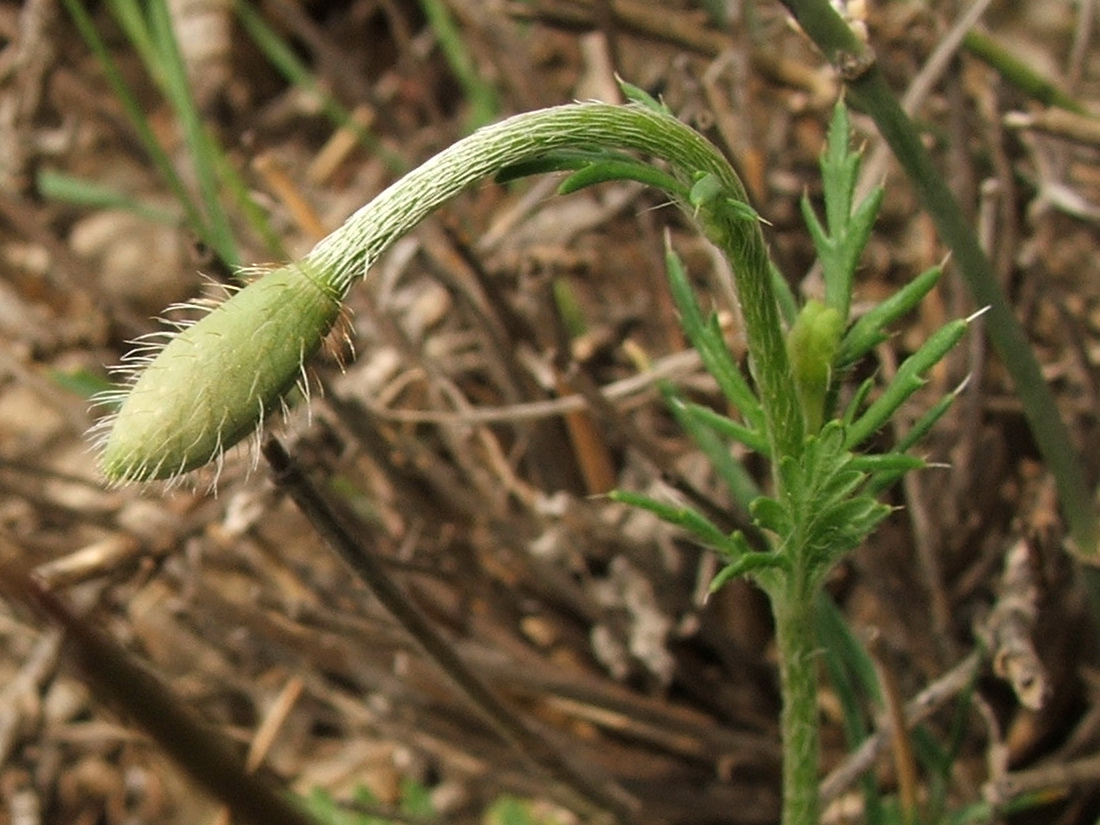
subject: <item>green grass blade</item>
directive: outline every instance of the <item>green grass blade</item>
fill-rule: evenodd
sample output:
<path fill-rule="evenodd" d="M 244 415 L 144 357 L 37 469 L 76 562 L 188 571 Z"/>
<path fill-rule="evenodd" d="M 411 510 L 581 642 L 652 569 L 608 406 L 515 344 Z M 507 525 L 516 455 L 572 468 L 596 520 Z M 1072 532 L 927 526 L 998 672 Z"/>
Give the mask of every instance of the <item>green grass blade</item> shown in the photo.
<path fill-rule="evenodd" d="M 43 168 L 38 171 L 36 178 L 37 191 L 44 198 L 99 209 L 118 209 L 130 212 L 150 221 L 175 226 L 180 225 L 180 216 L 174 212 L 144 203 L 128 194 L 96 182 L 83 179 L 54 170 Z"/>
<path fill-rule="evenodd" d="M 487 124 L 499 117 L 500 107 L 495 88 L 480 76 L 466 45 L 462 35 L 442 0 L 419 0 L 442 52 L 463 90 L 470 107 L 469 125 L 474 128 Z"/>
<path fill-rule="evenodd" d="M 1078 114 L 1089 115 L 1088 110 L 1080 103 L 1049 80 L 1018 59 L 1009 49 L 988 35 L 971 29 L 965 36 L 963 43 L 967 51 L 991 67 L 1010 83 L 1044 105 L 1056 106 Z"/>
<path fill-rule="evenodd" d="M 165 181 L 184 210 L 187 222 L 200 237 L 205 236 L 206 222 L 190 194 L 177 173 L 170 159 L 152 130 L 145 115 L 132 92 L 126 83 L 87 11 L 79 0 L 63 0 L 81 36 L 96 57 L 116 98 L 122 106 L 138 137 L 158 172 Z"/>
<path fill-rule="evenodd" d="M 149 0 L 150 23 L 164 91 L 179 121 L 194 164 L 198 186 L 207 219 L 207 234 L 204 239 L 222 261 L 231 266 L 239 266 L 241 261 L 231 222 L 223 204 L 218 172 L 222 151 L 203 122 L 192 93 L 184 61 L 172 26 L 167 0 Z M 149 71 L 156 71 L 151 65 Z"/>
<path fill-rule="evenodd" d="M 160 69 L 157 57 L 157 50 L 146 18 L 137 0 L 109 0 L 108 5 L 114 17 L 141 58 L 144 65 L 152 68 L 153 72 L 159 74 Z M 156 77 L 159 86 L 160 78 Z"/>

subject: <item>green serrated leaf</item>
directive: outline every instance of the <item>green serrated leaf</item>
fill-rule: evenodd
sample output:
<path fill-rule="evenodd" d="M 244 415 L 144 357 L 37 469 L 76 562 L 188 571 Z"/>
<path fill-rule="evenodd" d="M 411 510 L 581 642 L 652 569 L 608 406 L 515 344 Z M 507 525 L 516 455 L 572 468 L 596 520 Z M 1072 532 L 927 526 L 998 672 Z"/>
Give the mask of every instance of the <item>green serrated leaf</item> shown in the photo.
<path fill-rule="evenodd" d="M 750 430 L 762 433 L 766 427 L 762 407 L 727 348 L 715 315 L 704 320 L 682 263 L 666 237 L 666 268 L 673 300 L 680 314 L 682 327 L 691 344 L 698 352 L 706 369 L 715 379 L 726 398 L 744 418 Z"/>
<path fill-rule="evenodd" d="M 926 270 L 870 310 L 856 321 L 844 336 L 837 359 L 839 367 L 849 366 L 887 338 L 885 328 L 913 310 L 938 282 L 943 272 L 942 267 L 936 266 Z"/>
<path fill-rule="evenodd" d="M 705 406 L 692 402 L 686 402 L 685 406 L 694 419 L 724 437 L 739 443 L 761 454 L 767 454 L 769 448 L 765 436 Z"/>
<path fill-rule="evenodd" d="M 793 290 L 783 274 L 773 261 L 768 261 L 772 287 L 784 324 L 788 327 L 793 324 L 798 312 L 798 305 Z"/>
<path fill-rule="evenodd" d="M 784 572 L 789 572 L 791 568 L 790 561 L 786 556 L 776 553 L 753 551 L 747 551 L 735 561 L 730 563 L 719 572 L 712 581 L 709 587 L 710 592 L 716 592 L 719 588 L 733 579 L 758 573 L 767 570 L 776 570 Z"/>
<path fill-rule="evenodd" d="M 827 512 L 828 508 L 836 506 L 845 500 L 860 487 L 865 478 L 865 474 L 851 467 L 851 461 L 847 460 L 832 473 L 827 475 L 822 479 L 813 503 L 822 512 Z"/>
<path fill-rule="evenodd" d="M 923 438 L 948 410 L 957 396 L 957 391 L 944 397 L 918 418 L 895 447 L 896 453 L 904 453 Z M 898 480 L 908 470 L 901 470 L 886 468 L 874 471 L 866 489 L 867 493 L 873 495 L 878 495 Z"/>
<path fill-rule="evenodd" d="M 827 511 L 823 525 L 830 530 L 835 530 L 837 535 L 848 538 L 853 546 L 863 540 L 880 521 L 891 513 L 893 508 L 868 496 L 859 496 L 836 504 Z"/>
<path fill-rule="evenodd" d="M 680 527 L 692 533 L 706 545 L 730 557 L 737 555 L 741 548 L 727 535 L 700 513 L 692 508 L 686 506 L 669 504 L 638 493 L 617 489 L 610 494 L 610 498 L 651 512 L 662 520 Z"/>
<path fill-rule="evenodd" d="M 747 202 L 733 198 L 724 198 L 722 202 L 722 208 L 726 216 L 741 221 L 746 221 L 759 222 L 763 220 L 758 211 Z"/>
<path fill-rule="evenodd" d="M 825 221 L 823 225 L 806 195 L 801 200 L 801 210 L 822 266 L 825 304 L 838 311 L 845 322 L 848 316 L 855 270 L 868 240 L 881 202 L 882 192 L 880 187 L 853 208 L 853 200 L 861 159 L 860 153 L 851 148 L 849 122 L 843 102 L 839 102 L 834 110 L 825 148 L 820 159 L 824 195 Z"/>
<path fill-rule="evenodd" d="M 903 473 L 925 468 L 927 464 L 925 460 L 919 457 L 901 452 L 873 455 L 855 455 L 851 463 L 852 468 L 862 473 L 872 474 L 881 473 Z"/>
<path fill-rule="evenodd" d="M 914 353 L 899 366 L 894 378 L 885 390 L 849 428 L 847 446 L 853 449 L 886 423 L 904 402 L 923 385 L 925 373 L 942 360 L 958 342 L 967 329 L 968 320 L 958 319 L 945 325 L 938 330 Z"/>
<path fill-rule="evenodd" d="M 666 383 L 661 386 L 670 410 L 676 419 L 702 451 L 711 465 L 725 483 L 735 502 L 745 508 L 759 493 L 755 483 L 742 464 L 733 457 L 727 444 L 718 435 L 718 431 L 710 425 L 716 418 L 723 418 L 697 405 L 686 405 L 670 384 Z M 724 419 L 737 428 L 735 422 Z"/>
<path fill-rule="evenodd" d="M 709 172 L 697 176 L 689 191 L 687 201 L 697 211 L 703 207 L 713 203 L 723 196 L 725 189 L 723 182 L 714 174 Z"/>
<path fill-rule="evenodd" d="M 848 253 L 846 262 L 853 271 L 856 264 L 869 239 L 879 212 L 885 191 L 884 187 L 876 186 L 853 210 L 849 218 L 844 236 L 844 247 Z"/>
<path fill-rule="evenodd" d="M 750 512 L 756 524 L 763 529 L 770 531 L 781 537 L 789 536 L 794 526 L 791 514 L 785 506 L 776 499 L 761 495 L 750 504 Z"/>
<path fill-rule="evenodd" d="M 871 391 L 874 387 L 875 382 L 873 378 L 868 378 L 863 381 L 857 389 L 846 408 L 844 414 L 841 418 L 842 423 L 845 428 L 849 427 L 864 405 Z"/>
<path fill-rule="evenodd" d="M 809 232 L 818 256 L 823 259 L 826 255 L 833 252 L 835 245 L 820 220 L 807 194 L 803 193 L 800 202 L 800 208 L 803 220 Z"/>
<path fill-rule="evenodd" d="M 858 171 L 861 159 L 859 153 L 850 149 L 850 126 L 846 106 L 839 100 L 835 107 L 828 132 L 826 149 L 821 160 L 827 219 L 830 234 L 835 237 L 841 235 L 851 214 L 852 198 L 858 177 Z"/>

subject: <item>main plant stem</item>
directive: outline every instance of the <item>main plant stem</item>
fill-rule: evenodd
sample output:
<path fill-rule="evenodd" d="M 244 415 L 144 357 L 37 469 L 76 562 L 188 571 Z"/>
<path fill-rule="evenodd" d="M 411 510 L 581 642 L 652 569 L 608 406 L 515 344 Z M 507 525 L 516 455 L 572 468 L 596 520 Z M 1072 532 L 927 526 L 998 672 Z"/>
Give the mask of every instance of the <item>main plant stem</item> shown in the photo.
<path fill-rule="evenodd" d="M 817 702 L 816 631 L 814 621 L 814 588 L 810 583 L 810 577 L 802 574 L 796 561 L 795 570 L 777 586 L 780 592 L 770 592 L 775 623 L 782 692 L 781 734 L 783 750 L 783 825 L 818 825 L 819 737 Z"/>

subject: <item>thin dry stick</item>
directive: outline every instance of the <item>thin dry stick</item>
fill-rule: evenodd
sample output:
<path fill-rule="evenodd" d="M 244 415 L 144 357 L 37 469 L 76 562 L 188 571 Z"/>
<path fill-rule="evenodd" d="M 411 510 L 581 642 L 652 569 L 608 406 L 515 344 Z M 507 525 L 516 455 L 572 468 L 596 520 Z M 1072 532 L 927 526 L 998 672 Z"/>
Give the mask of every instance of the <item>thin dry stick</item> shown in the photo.
<path fill-rule="evenodd" d="M 903 822 L 914 822 L 919 809 L 919 778 L 913 744 L 910 737 L 899 680 L 893 663 L 889 661 L 890 653 L 880 638 L 870 648 L 882 690 L 892 742 L 895 770 L 897 775 L 898 793 Z"/>
<path fill-rule="evenodd" d="M 245 770 L 251 774 L 256 772 L 260 767 L 303 691 L 304 683 L 300 677 L 291 677 L 284 685 L 272 706 L 268 710 L 250 742 L 245 762 Z M 232 825 L 232 812 L 224 806 L 213 821 L 211 825 Z"/>
<path fill-rule="evenodd" d="M 1079 4 L 1078 18 L 1074 31 L 1074 38 L 1067 62 L 1066 79 L 1068 88 L 1073 91 L 1079 91 L 1081 82 L 1093 35 L 1094 23 L 1096 16 L 1096 0 L 1082 0 Z"/>
<path fill-rule="evenodd" d="M 362 402 L 372 413 L 382 419 L 411 423 L 426 423 L 469 426 L 481 424 L 516 422 L 562 416 L 588 407 L 590 402 L 582 393 L 541 401 L 520 403 L 496 407 L 485 406 L 463 411 L 418 410 L 389 408 L 368 399 Z M 696 372 L 701 364 L 697 351 L 691 349 L 669 355 L 654 361 L 650 369 L 600 387 L 600 394 L 608 401 L 621 400 L 640 393 L 662 380 L 681 379 Z"/>
<path fill-rule="evenodd" d="M 1007 774 L 1002 777 L 1000 781 L 987 787 L 986 796 L 997 802 L 1004 802 L 1014 797 L 1026 793 L 1083 784 L 1095 784 L 1100 777 L 1100 756 L 1091 756 L 1078 760 L 1061 764 L 1046 765 L 1031 769 Z"/>
<path fill-rule="evenodd" d="M 275 482 L 288 493 L 323 538 L 428 655 L 451 679 L 503 739 L 513 744 L 520 753 L 590 808 L 613 814 L 622 824 L 635 821 L 637 803 L 611 781 L 602 782 L 572 766 L 560 753 L 507 707 L 478 675 L 474 673 L 389 575 L 382 563 L 364 548 L 346 528 L 326 498 L 294 462 L 276 438 L 268 436 L 261 449 L 272 470 Z"/>
<path fill-rule="evenodd" d="M 1039 613 L 1040 589 L 1036 581 L 1031 548 L 1027 539 L 1018 539 L 1006 554 L 997 601 L 988 617 L 977 629 L 990 652 L 994 674 L 1009 683 L 1021 705 L 1033 711 L 1041 709 L 1053 690 L 1032 638 Z"/>
<path fill-rule="evenodd" d="M 935 682 L 928 686 L 906 705 L 905 712 L 906 730 L 911 728 L 935 711 L 950 699 L 965 690 L 975 678 L 981 665 L 981 658 L 978 652 L 973 652 Z M 863 744 L 825 778 L 820 787 L 820 797 L 822 806 L 836 798 L 872 766 L 889 744 L 894 730 L 887 725 L 865 740 Z"/>

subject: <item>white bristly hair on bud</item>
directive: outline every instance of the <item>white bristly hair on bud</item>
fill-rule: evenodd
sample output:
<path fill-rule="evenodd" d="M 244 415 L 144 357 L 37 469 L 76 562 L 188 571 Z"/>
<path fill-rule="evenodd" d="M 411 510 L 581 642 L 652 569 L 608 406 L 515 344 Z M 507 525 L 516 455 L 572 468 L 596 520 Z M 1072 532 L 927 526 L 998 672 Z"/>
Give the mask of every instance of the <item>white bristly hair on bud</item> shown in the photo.
<path fill-rule="evenodd" d="M 182 326 L 163 343 L 146 338 L 131 366 L 121 368 L 130 375 L 122 388 L 99 397 L 101 403 L 121 402 L 117 411 L 104 419 L 96 435 L 101 451 L 100 466 L 107 479 L 114 482 L 175 478 L 220 456 L 223 450 L 249 435 L 298 379 L 303 363 L 313 355 L 340 314 L 342 295 L 310 273 L 307 264 L 295 264 L 274 270 L 217 305 L 196 323 Z"/>

